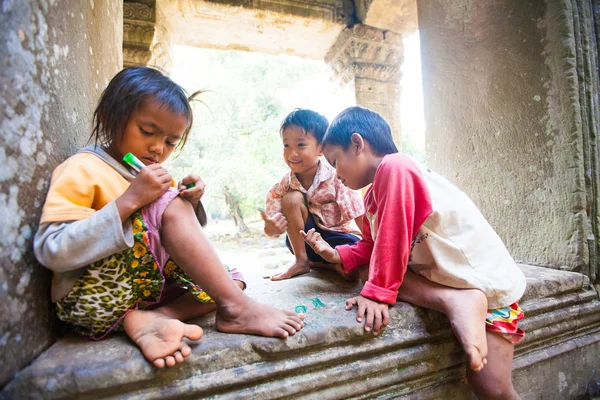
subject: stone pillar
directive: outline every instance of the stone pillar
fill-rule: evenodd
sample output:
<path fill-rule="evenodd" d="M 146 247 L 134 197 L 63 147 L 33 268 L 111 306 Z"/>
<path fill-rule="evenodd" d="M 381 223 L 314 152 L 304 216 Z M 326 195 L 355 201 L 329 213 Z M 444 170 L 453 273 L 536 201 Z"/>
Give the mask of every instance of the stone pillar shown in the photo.
<path fill-rule="evenodd" d="M 598 226 L 598 103 L 597 47 L 591 0 L 512 0 L 499 2 L 420 0 L 418 6 L 421 45 L 426 128 L 427 158 L 430 166 L 456 183 L 473 199 L 500 235 L 515 258 L 523 262 L 586 273 L 594 280 L 598 262 L 593 259 L 597 248 Z"/>
<path fill-rule="evenodd" d="M 126 0 L 123 4 L 123 66 L 126 67 L 137 65 L 144 65 L 148 64 L 152 56 L 150 47 L 153 41 L 155 32 L 155 0 L 145 1 Z"/>
<path fill-rule="evenodd" d="M 50 300 L 51 273 L 36 262 L 33 252 L 32 238 L 36 230 L 53 169 L 69 156 L 85 145 L 91 133 L 92 115 L 100 95 L 110 80 L 123 66 L 121 54 L 123 10 L 122 1 L 98 1 L 59 0 L 55 1 L 14 1 L 2 2 L 0 17 L 0 52 L 2 59 L 0 74 L 0 194 L 0 299 L 2 309 L 0 319 L 0 388 L 18 371 L 29 363 L 55 340 L 55 319 Z"/>
<path fill-rule="evenodd" d="M 325 57 L 326 63 L 330 66 L 332 73 L 332 79 L 342 86 L 354 81 L 356 100 L 356 104 L 369 108 L 381 114 L 389 122 L 397 147 L 401 148 L 400 107 L 399 98 L 401 90 L 400 86 L 401 72 L 400 68 L 403 58 L 403 48 L 401 36 L 389 31 L 384 31 L 364 25 L 355 25 L 354 27 L 345 29 L 340 35 Z"/>
<path fill-rule="evenodd" d="M 155 9 L 156 17 L 154 36 L 150 47 L 151 57 L 148 64 L 162 69 L 167 72 L 170 72 L 172 67 L 173 49 L 173 31 L 172 24 L 167 13 L 172 12 L 163 1 L 159 1 Z M 174 4 L 169 0 L 167 0 L 168 5 Z"/>

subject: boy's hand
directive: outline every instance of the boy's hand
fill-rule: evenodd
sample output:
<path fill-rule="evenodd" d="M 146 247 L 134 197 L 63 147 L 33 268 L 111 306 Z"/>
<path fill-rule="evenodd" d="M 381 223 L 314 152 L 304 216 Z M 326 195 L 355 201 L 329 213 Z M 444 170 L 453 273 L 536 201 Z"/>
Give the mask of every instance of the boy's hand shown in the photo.
<path fill-rule="evenodd" d="M 316 232 L 314 228 L 311 228 L 308 232 L 300 231 L 301 235 L 305 241 L 313 250 L 325 260 L 331 263 L 336 264 L 341 264 L 342 262 L 338 252 L 333 248 L 321 237 L 320 233 Z"/>
<path fill-rule="evenodd" d="M 371 300 L 359 295 L 359 296 L 346 300 L 346 310 L 351 310 L 355 304 L 357 308 L 356 318 L 357 322 L 362 322 L 366 313 L 365 328 L 366 331 L 373 331 L 373 334 L 378 335 L 382 329 L 383 329 L 388 325 L 390 320 L 388 311 L 389 305 L 385 303 L 381 303 Z"/>
<path fill-rule="evenodd" d="M 191 203 L 194 207 L 196 209 L 199 202 L 205 191 L 205 183 L 200 176 L 194 174 L 190 174 L 184 178 L 178 185 L 178 189 L 180 190 L 180 195 Z M 194 186 L 190 188 L 187 188 L 187 185 L 191 184 L 192 182 Z"/>
<path fill-rule="evenodd" d="M 267 236 L 273 237 L 277 237 L 286 232 L 287 228 L 287 221 L 283 214 L 279 213 L 275 213 L 273 216 L 269 217 L 263 209 L 259 209 L 261 216 L 265 223 L 264 231 Z"/>

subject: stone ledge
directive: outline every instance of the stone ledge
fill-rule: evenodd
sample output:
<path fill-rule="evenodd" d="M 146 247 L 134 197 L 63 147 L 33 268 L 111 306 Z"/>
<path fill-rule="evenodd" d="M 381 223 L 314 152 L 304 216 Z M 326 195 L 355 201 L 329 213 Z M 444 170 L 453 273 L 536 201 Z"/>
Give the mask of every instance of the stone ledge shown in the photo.
<path fill-rule="evenodd" d="M 354 320 L 354 313 L 343 311 L 346 298 L 359 292 L 360 285 L 341 281 L 329 274 L 314 272 L 305 276 L 288 281 L 272 283 L 249 273 L 250 295 L 288 310 L 303 304 L 307 309 L 306 329 L 286 340 L 220 333 L 214 329 L 213 315 L 197 320 L 205 331 L 205 337 L 192 345 L 193 353 L 184 363 L 171 369 L 155 370 L 124 335 L 115 335 L 97 343 L 72 336 L 62 338 L 16 377 L 0 394 L 1 398 L 124 398 L 128 399 L 202 397 L 270 399 L 287 397 L 330 399 L 351 397 L 464 398 L 470 393 L 463 381 L 464 357 L 445 317 L 439 313 L 400 303 L 391 309 L 392 323 L 379 338 L 366 333 Z M 548 360 L 559 359 L 588 346 L 600 347 L 600 303 L 586 276 L 578 274 L 522 265 L 522 269 L 528 278 L 528 289 L 521 305 L 527 313 L 522 325 L 529 334 L 516 351 L 515 370 L 525 370 Z"/>

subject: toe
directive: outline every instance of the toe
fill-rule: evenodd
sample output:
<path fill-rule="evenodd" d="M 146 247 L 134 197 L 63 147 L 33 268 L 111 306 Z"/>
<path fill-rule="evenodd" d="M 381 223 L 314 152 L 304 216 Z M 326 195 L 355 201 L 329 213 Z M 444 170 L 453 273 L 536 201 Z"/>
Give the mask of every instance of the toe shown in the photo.
<path fill-rule="evenodd" d="M 289 318 L 286 322 L 287 322 L 287 324 L 292 326 L 297 331 L 301 330 L 303 326 L 303 323 L 293 319 Z"/>
<path fill-rule="evenodd" d="M 283 310 L 286 315 L 292 319 L 300 323 L 305 319 L 304 314 L 299 314 L 295 312 L 286 310 Z"/>
<path fill-rule="evenodd" d="M 182 343 L 182 345 L 180 351 L 183 356 L 184 357 L 188 357 L 191 353 L 191 349 L 189 345 L 185 343 Z"/>
<path fill-rule="evenodd" d="M 159 359 L 154 360 L 153 364 L 158 368 L 160 369 L 165 367 L 165 360 L 161 358 L 157 358 Z"/>
<path fill-rule="evenodd" d="M 184 332 L 184 336 L 191 340 L 195 340 L 194 341 L 198 340 L 203 336 L 203 332 L 202 328 L 197 325 L 190 324 L 186 324 L 186 326 Z"/>
<path fill-rule="evenodd" d="M 274 332 L 274 336 L 286 339 L 289 335 L 289 333 L 285 330 L 282 328 L 277 328 Z"/>
<path fill-rule="evenodd" d="M 176 363 L 175 358 L 172 356 L 169 356 L 165 357 L 166 366 L 170 367 L 174 366 Z"/>
<path fill-rule="evenodd" d="M 296 333 L 296 329 L 291 325 L 287 324 L 285 324 L 281 327 L 291 336 L 292 336 Z"/>
<path fill-rule="evenodd" d="M 172 356 L 174 357 L 176 362 L 178 363 L 182 363 L 184 361 L 184 357 L 180 351 L 178 351 Z"/>

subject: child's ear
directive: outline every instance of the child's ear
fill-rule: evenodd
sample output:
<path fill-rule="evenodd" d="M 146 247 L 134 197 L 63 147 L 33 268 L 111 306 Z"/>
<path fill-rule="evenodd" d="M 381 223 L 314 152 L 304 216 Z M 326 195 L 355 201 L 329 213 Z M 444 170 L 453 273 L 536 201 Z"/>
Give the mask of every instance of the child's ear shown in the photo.
<path fill-rule="evenodd" d="M 356 151 L 356 154 L 358 154 L 364 150 L 365 146 L 364 140 L 360 134 L 358 133 L 353 133 L 351 137 L 351 144 L 352 148 Z"/>
<path fill-rule="evenodd" d="M 318 156 L 323 156 L 323 148 L 322 144 L 319 144 L 318 147 Z"/>

